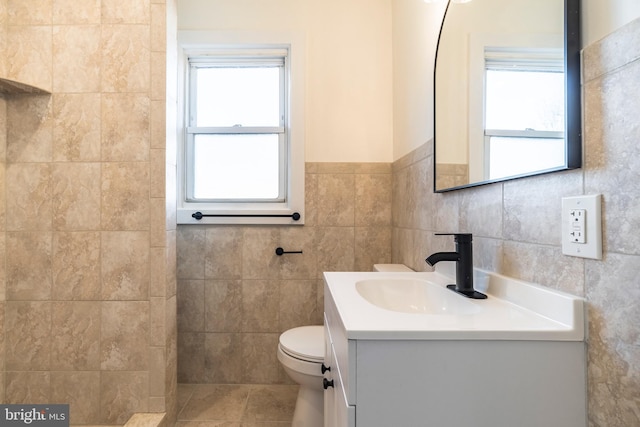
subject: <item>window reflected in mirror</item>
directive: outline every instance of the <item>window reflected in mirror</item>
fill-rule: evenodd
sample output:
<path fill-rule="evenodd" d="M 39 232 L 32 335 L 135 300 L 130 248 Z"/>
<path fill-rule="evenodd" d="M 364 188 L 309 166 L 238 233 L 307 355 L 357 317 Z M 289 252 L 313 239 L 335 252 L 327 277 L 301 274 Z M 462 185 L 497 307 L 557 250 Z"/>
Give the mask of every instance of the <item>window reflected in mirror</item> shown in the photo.
<path fill-rule="evenodd" d="M 562 167 L 564 163 L 564 83 L 562 52 L 545 50 L 533 52 L 515 50 L 510 52 L 485 49 L 484 86 L 484 110 L 485 114 L 484 133 L 484 180 L 493 180 L 543 170 Z"/>

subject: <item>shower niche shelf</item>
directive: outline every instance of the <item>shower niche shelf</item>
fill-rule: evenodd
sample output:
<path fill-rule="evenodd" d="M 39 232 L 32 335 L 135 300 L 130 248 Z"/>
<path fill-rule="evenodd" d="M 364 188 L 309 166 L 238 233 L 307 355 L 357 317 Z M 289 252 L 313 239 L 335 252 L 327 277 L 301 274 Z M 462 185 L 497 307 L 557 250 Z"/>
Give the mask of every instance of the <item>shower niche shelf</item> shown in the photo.
<path fill-rule="evenodd" d="M 17 81 L 5 78 L 0 77 L 0 94 L 7 95 L 48 95 L 52 93 L 47 90 L 24 83 Z"/>

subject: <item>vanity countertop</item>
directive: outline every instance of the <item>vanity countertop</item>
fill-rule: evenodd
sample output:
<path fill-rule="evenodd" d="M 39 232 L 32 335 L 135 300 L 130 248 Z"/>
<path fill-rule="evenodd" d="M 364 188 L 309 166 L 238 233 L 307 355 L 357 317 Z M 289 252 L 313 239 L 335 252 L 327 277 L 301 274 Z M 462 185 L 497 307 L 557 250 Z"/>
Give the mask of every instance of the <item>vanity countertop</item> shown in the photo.
<path fill-rule="evenodd" d="M 494 340 L 585 341 L 585 318 L 584 299 L 552 289 L 481 270 L 474 270 L 474 281 L 476 290 L 486 293 L 489 298 L 482 300 L 473 300 L 449 291 L 455 296 L 462 299 L 466 305 L 473 304 L 479 308 L 466 314 L 441 314 L 407 313 L 389 310 L 375 305 L 363 298 L 356 288 L 356 283 L 365 280 L 398 279 L 427 281 L 434 285 L 444 287 L 455 280 L 437 270 L 433 272 L 386 273 L 382 272 L 324 272 L 325 288 L 331 295 L 325 295 L 333 300 L 348 339 L 415 340 Z"/>

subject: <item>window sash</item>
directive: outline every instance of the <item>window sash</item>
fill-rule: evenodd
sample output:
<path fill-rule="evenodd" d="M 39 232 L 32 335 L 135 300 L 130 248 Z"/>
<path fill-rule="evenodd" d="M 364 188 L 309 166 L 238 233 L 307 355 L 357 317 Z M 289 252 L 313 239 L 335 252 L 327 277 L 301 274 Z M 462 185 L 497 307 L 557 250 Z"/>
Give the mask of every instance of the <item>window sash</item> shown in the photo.
<path fill-rule="evenodd" d="M 185 200 L 189 202 L 222 204 L 229 203 L 256 203 L 260 204 L 269 203 L 283 203 L 287 201 L 287 167 L 288 149 L 284 132 L 280 133 L 272 132 L 273 133 L 261 132 L 258 134 L 278 134 L 278 159 L 279 163 L 278 190 L 278 197 L 274 198 L 198 198 L 194 196 L 195 178 L 195 136 L 210 134 L 208 135 L 224 134 L 228 135 L 230 133 L 215 133 L 193 132 L 187 134 L 185 151 L 186 157 L 186 170 L 190 172 L 186 174 Z"/>
<path fill-rule="evenodd" d="M 232 204 L 263 204 L 286 203 L 288 198 L 287 192 L 288 188 L 289 150 L 287 112 L 288 87 L 287 83 L 288 49 L 222 49 L 220 50 L 210 50 L 205 54 L 199 54 L 188 57 L 189 72 L 188 91 L 189 95 L 185 141 L 185 201 L 193 203 Z M 247 198 L 204 199 L 194 197 L 194 190 L 195 136 L 208 135 L 278 134 L 279 183 L 278 188 L 278 198 L 261 198 L 257 199 Z M 210 68 L 213 67 L 226 67 L 230 68 L 253 67 L 279 67 L 279 126 L 244 126 L 240 125 L 213 127 L 197 127 L 197 72 L 199 68 Z"/>
<path fill-rule="evenodd" d="M 502 178 L 515 175 L 509 173 L 505 174 L 501 173 L 497 175 L 491 161 L 493 157 L 492 148 L 492 139 L 495 138 L 499 140 L 506 139 L 512 140 L 510 144 L 514 148 L 520 141 L 524 144 L 535 144 L 537 139 L 543 144 L 547 144 L 553 141 L 557 141 L 562 144 L 564 137 L 564 132 L 549 131 L 521 130 L 501 130 L 489 129 L 485 131 L 484 142 L 484 178 L 488 180 Z M 550 169 L 558 167 L 560 165 L 550 164 L 545 161 L 545 166 L 541 166 L 540 159 L 535 167 L 532 165 L 531 170 Z"/>
<path fill-rule="evenodd" d="M 263 134 L 273 134 L 271 133 L 285 134 L 285 128 L 281 126 L 275 127 L 253 127 L 236 126 L 232 127 L 187 127 L 187 134 Z"/>
<path fill-rule="evenodd" d="M 230 56 L 227 52 L 227 56 L 200 56 L 188 58 L 189 66 L 189 81 L 188 126 L 193 127 L 197 125 L 197 90 L 198 86 L 197 77 L 198 68 L 226 67 L 230 68 L 251 67 L 278 67 L 280 72 L 279 75 L 280 95 L 279 104 L 279 127 L 286 128 L 288 89 L 286 82 L 287 78 L 287 56 L 262 58 L 251 56 Z M 260 54 L 252 51 L 254 55 Z"/>
<path fill-rule="evenodd" d="M 558 138 L 564 138 L 564 132 L 560 131 L 540 131 L 531 129 L 523 130 L 497 129 L 485 129 L 485 136 L 491 137 L 492 136 L 503 137 L 526 138 L 543 138 L 547 139 Z"/>

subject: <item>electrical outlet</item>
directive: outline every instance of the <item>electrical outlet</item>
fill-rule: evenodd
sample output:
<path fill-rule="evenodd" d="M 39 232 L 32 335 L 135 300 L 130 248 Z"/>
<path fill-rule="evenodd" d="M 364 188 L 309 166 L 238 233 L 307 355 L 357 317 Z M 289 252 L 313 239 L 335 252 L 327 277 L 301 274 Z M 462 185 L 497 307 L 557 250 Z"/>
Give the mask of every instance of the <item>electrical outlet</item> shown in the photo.
<path fill-rule="evenodd" d="M 569 214 L 570 216 L 571 225 L 569 229 L 569 237 L 573 243 L 586 243 L 586 232 L 585 223 L 586 213 L 586 209 L 571 209 Z"/>
<path fill-rule="evenodd" d="M 570 197 L 562 198 L 562 250 L 563 254 L 577 257 L 596 259 L 602 259 L 601 203 L 601 195 L 593 195 Z"/>

